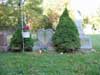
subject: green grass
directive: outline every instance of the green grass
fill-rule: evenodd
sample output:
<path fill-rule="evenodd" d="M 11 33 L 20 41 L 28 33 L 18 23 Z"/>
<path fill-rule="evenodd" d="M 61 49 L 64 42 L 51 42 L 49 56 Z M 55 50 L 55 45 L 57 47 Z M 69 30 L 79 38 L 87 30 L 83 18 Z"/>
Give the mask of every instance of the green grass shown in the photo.
<path fill-rule="evenodd" d="M 100 35 L 91 35 L 92 40 L 93 44 L 93 48 L 97 50 L 98 52 L 98 49 L 100 53 Z"/>
<path fill-rule="evenodd" d="M 81 54 L 83 53 L 67 54 L 63 54 L 63 55 L 55 53 L 47 53 L 39 54 L 35 52 L 29 53 L 0 53 L 0 75 L 100 75 L 100 45 L 99 41 L 100 39 L 100 35 L 91 35 L 93 43 L 94 50 L 95 48 L 97 51 L 93 53 Z"/>

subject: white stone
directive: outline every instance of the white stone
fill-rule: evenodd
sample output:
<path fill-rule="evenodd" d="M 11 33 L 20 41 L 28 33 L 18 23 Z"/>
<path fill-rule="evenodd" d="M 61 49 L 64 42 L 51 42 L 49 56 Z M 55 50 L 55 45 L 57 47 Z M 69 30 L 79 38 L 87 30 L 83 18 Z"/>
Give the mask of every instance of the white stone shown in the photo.
<path fill-rule="evenodd" d="M 50 50 L 53 49 L 52 39 L 53 33 L 54 33 L 52 29 L 45 29 L 47 30 L 43 29 L 39 29 L 41 30 L 38 30 L 37 39 L 38 37 L 38 43 L 36 45 L 35 44 L 33 48 L 36 49 L 46 49 Z"/>
<path fill-rule="evenodd" d="M 92 45 L 91 38 L 90 38 L 84 34 L 82 24 L 83 19 L 81 15 L 80 11 L 77 11 L 75 15 L 76 21 L 75 22 L 79 33 L 80 41 L 81 45 L 80 50 L 85 52 L 86 50 L 90 50 L 91 52 L 92 48 Z"/>

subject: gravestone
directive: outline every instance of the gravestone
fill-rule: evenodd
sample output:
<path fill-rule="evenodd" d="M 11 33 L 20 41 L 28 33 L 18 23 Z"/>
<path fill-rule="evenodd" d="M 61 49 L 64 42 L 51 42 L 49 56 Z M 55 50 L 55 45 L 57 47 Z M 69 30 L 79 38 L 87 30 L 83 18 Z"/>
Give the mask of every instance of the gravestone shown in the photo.
<path fill-rule="evenodd" d="M 77 11 L 75 14 L 75 20 L 76 18 L 75 22 L 79 33 L 79 37 L 83 37 L 84 35 L 83 29 L 82 25 L 83 19 L 81 15 L 80 11 Z"/>
<path fill-rule="evenodd" d="M 6 33 L 0 32 L 0 51 L 7 51 L 8 47 L 7 41 L 7 37 Z"/>
<path fill-rule="evenodd" d="M 38 34 L 37 35 L 38 39 L 38 43 L 37 41 L 34 47 L 34 50 L 38 50 L 42 49 L 45 50 L 43 49 L 48 50 L 53 50 L 52 38 L 53 34 L 54 33 L 52 29 L 45 29 L 47 30 L 43 29 L 39 29 L 41 30 L 38 30 Z"/>
<path fill-rule="evenodd" d="M 79 34 L 81 46 L 80 49 L 82 52 L 87 52 L 92 50 L 92 45 L 91 38 L 90 37 L 85 35 L 83 31 L 82 23 L 83 19 L 81 15 L 80 11 L 77 11 L 75 15 L 76 21 L 75 21 Z"/>

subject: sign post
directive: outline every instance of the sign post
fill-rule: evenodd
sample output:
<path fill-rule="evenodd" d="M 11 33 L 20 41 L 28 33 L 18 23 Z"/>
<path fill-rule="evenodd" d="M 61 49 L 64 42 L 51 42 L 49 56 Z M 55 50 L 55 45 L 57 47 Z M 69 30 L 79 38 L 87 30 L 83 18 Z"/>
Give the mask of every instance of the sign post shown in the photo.
<path fill-rule="evenodd" d="M 22 11 L 24 2 L 26 1 L 24 0 L 19 0 L 19 6 L 20 12 L 19 10 L 20 14 L 20 21 L 21 23 L 20 22 L 21 25 L 22 34 L 23 32 L 24 20 L 24 13 Z M 23 44 L 23 53 L 24 51 L 24 38 L 22 36 Z"/>

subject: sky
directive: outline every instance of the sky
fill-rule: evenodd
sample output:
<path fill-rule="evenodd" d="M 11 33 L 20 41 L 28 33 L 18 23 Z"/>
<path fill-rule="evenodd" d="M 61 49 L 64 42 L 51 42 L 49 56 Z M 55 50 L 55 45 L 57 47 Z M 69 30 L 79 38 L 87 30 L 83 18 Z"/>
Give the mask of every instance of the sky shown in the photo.
<path fill-rule="evenodd" d="M 98 7 L 100 7 L 100 0 L 71 0 L 71 7 L 76 10 L 79 10 L 83 13 L 81 14 L 88 15 L 95 15 Z"/>
<path fill-rule="evenodd" d="M 80 10 L 83 15 L 88 15 L 89 16 L 94 15 L 95 17 L 97 9 L 98 8 L 100 7 L 100 0 L 70 0 L 70 4 L 72 8 L 76 10 Z M 44 0 L 44 5 L 47 5 L 43 7 L 47 7 L 45 8 L 49 7 L 53 7 L 54 5 L 58 7 L 59 8 L 63 6 L 63 2 L 68 0 Z M 57 5 L 58 3 L 59 5 Z M 59 3 L 60 3 L 61 4 L 59 4 Z"/>

